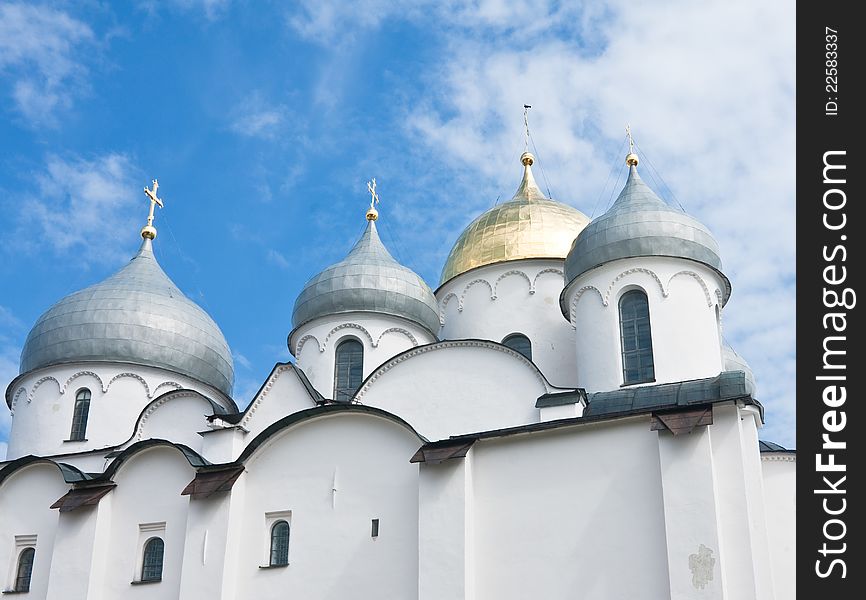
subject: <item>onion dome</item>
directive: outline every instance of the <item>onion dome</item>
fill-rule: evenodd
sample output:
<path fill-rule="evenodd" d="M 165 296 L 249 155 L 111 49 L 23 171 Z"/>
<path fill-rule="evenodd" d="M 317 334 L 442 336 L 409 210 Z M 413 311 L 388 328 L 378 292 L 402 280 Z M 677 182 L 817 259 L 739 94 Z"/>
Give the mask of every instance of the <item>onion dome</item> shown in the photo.
<path fill-rule="evenodd" d="M 526 151 L 520 158 L 524 168 L 524 175 L 519 187 L 511 200 L 493 207 L 482 214 L 468 225 L 458 238 L 445 262 L 440 281 L 440 285 L 461 274 L 478 267 L 508 261 L 533 258 L 565 259 L 574 237 L 589 223 L 588 217 L 575 208 L 545 197 L 535 181 L 531 168 L 535 157 Z"/>
<path fill-rule="evenodd" d="M 722 263 L 717 242 L 707 228 L 694 218 L 666 204 L 642 181 L 637 171 L 638 157 L 631 152 L 627 158 L 629 174 L 626 184 L 609 210 L 586 226 L 574 240 L 565 263 L 565 277 L 567 284 L 590 270 L 615 260 L 628 258 L 658 256 L 682 258 L 701 263 L 717 271 L 725 283 L 724 298 L 725 303 L 730 295 L 730 283 L 722 272 Z"/>
<path fill-rule="evenodd" d="M 138 252 L 127 265 L 106 280 L 63 298 L 39 318 L 27 338 L 21 355 L 20 370 L 22 374 L 36 369 L 65 363 L 90 361 L 130 363 L 160 368 L 184 375 L 217 389 L 227 395 L 231 394 L 234 376 L 232 356 L 221 330 L 205 311 L 184 295 L 159 266 L 152 250 L 155 229 L 151 222 L 142 232 L 143 241 Z"/>
<path fill-rule="evenodd" d="M 726 342 L 723 346 L 723 371 L 741 371 L 745 373 L 747 391 L 754 397 L 756 393 L 756 384 L 754 374 L 751 368 L 745 360 L 729 345 Z"/>
<path fill-rule="evenodd" d="M 327 268 L 307 282 L 295 302 L 292 319 L 294 329 L 319 317 L 349 312 L 364 312 L 386 314 L 406 319 L 425 329 L 435 336 L 440 328 L 437 303 L 432 291 L 420 276 L 394 259 L 380 240 L 375 223 L 379 213 L 371 206 L 367 213 L 367 225 L 363 234 L 345 259 Z"/>

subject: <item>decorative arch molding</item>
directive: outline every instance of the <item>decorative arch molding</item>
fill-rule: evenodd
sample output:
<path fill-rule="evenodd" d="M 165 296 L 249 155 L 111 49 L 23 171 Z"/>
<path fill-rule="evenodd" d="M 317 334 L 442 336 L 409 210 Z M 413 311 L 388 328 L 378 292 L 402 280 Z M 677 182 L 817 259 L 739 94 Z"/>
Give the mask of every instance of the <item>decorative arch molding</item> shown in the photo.
<path fill-rule="evenodd" d="M 555 274 L 563 278 L 564 283 L 564 272 L 562 269 L 554 268 L 546 268 L 539 271 L 534 277 L 531 286 L 531 293 L 535 293 L 537 287 L 537 283 L 539 279 L 542 275 L 549 274 Z"/>
<path fill-rule="evenodd" d="M 721 290 L 717 288 L 714 293 L 715 293 L 716 300 L 720 310 L 723 305 L 723 295 Z"/>
<path fill-rule="evenodd" d="M 548 392 L 553 390 L 535 364 L 519 353 L 501 344 L 482 340 L 448 340 L 418 347 L 407 351 L 393 358 L 380 366 L 368 376 L 352 400 L 353 404 L 361 404 L 361 400 L 376 380 L 399 364 L 415 356 L 448 348 L 461 347 L 472 347 L 489 349 L 513 356 L 531 368 L 544 389 Z"/>
<path fill-rule="evenodd" d="M 669 294 L 671 283 L 675 277 L 682 275 L 691 277 L 697 281 L 704 293 L 707 304 L 708 307 L 712 308 L 713 303 L 710 292 L 706 283 L 702 277 L 698 273 L 688 270 L 683 270 L 673 274 L 669 279 L 667 286 Z M 720 290 L 715 291 L 720 295 Z"/>
<path fill-rule="evenodd" d="M 379 335 L 376 341 L 373 345 L 374 348 L 378 346 L 384 336 L 389 333 L 398 333 L 403 335 L 411 342 L 413 347 L 417 347 L 419 344 L 417 340 L 413 334 L 406 329 L 398 327 L 393 327 L 385 330 Z"/>
<path fill-rule="evenodd" d="M 61 394 L 65 394 L 68 387 L 71 382 L 76 379 L 80 377 L 86 376 L 90 376 L 96 379 L 99 383 L 101 391 L 104 393 L 107 391 L 108 387 L 104 383 L 102 379 L 98 374 L 93 371 L 87 370 L 79 371 L 70 376 L 63 385 L 61 389 Z"/>
<path fill-rule="evenodd" d="M 491 299 L 494 300 L 498 297 L 498 288 L 501 281 L 511 276 L 518 276 L 523 278 L 526 282 L 528 286 L 528 291 L 530 295 L 535 293 L 534 281 L 529 276 L 526 272 L 518 269 L 513 269 L 505 272 L 498 276 L 492 287 L 492 294 Z"/>
<path fill-rule="evenodd" d="M 203 398 L 200 393 L 190 390 L 184 390 L 177 392 L 169 392 L 151 402 L 142 413 L 138 421 L 133 439 L 136 441 L 141 441 L 143 436 L 144 428 L 150 416 L 159 408 L 171 400 L 189 397 Z"/>
<path fill-rule="evenodd" d="M 589 290 L 594 290 L 598 295 L 603 305 L 604 306 L 608 306 L 608 302 L 603 293 L 596 287 L 591 285 L 586 285 L 577 290 L 571 302 L 570 311 L 570 320 L 573 327 L 575 326 L 576 314 L 576 308 L 579 301 L 583 294 Z"/>
<path fill-rule="evenodd" d="M 252 417 L 261 404 L 264 398 L 268 395 L 277 379 L 282 373 L 291 369 L 292 367 L 288 365 L 281 365 L 274 370 L 261 390 L 250 405 L 247 410 L 239 425 L 246 429 Z"/>
<path fill-rule="evenodd" d="M 445 324 L 445 313 L 448 303 L 453 299 L 458 299 L 458 303 L 459 305 L 459 300 L 457 295 L 453 292 L 449 292 L 443 299 L 440 304 L 439 315 L 440 326 Z"/>
<path fill-rule="evenodd" d="M 184 387 L 180 383 L 173 381 L 164 381 L 156 386 L 153 391 L 149 398 L 156 396 L 159 389 L 165 386 L 170 386 L 176 389 L 181 389 Z"/>
<path fill-rule="evenodd" d="M 485 284 L 488 288 L 490 292 L 490 300 L 495 301 L 496 297 L 493 286 L 488 280 L 481 278 L 470 281 L 464 288 L 458 302 L 458 311 L 462 312 L 464 307 L 466 295 L 472 287 L 478 284 Z"/>
<path fill-rule="evenodd" d="M 116 381 L 123 378 L 131 378 L 137 380 L 144 388 L 147 398 L 150 399 L 153 397 L 148 384 L 144 378 L 137 374 L 130 372 L 123 372 L 113 376 L 105 387 L 103 391 L 107 392 L 111 385 Z"/>
<path fill-rule="evenodd" d="M 64 389 L 60 382 L 56 378 L 52 376 L 43 376 L 36 381 L 33 385 L 28 395 L 28 403 L 32 402 L 32 400 L 38 388 L 43 384 L 48 381 L 53 381 L 57 384 L 59 393 L 62 394 Z"/>
<path fill-rule="evenodd" d="M 624 278 L 632 274 L 641 273 L 648 275 L 658 284 L 662 296 L 666 298 L 669 294 L 662 283 L 658 275 L 652 270 L 640 267 L 635 267 L 626 270 L 617 275 L 610 283 L 606 292 L 604 302 L 605 306 L 609 305 L 610 298 L 617 283 Z"/>
<path fill-rule="evenodd" d="M 324 352 L 327 346 L 329 341 L 333 336 L 336 333 L 346 329 L 353 329 L 362 332 L 372 347 L 377 347 L 370 332 L 364 327 L 358 324 L 349 322 L 350 323 L 344 323 L 333 328 L 326 336 L 324 341 L 320 346 L 320 352 Z"/>
<path fill-rule="evenodd" d="M 14 414 L 17 402 L 22 393 L 26 393 L 26 387 L 21 386 L 16 392 L 13 397 L 10 408 L 10 413 Z"/>
<path fill-rule="evenodd" d="M 311 340 L 315 340 L 317 348 L 322 352 L 324 351 L 324 348 L 317 338 L 311 334 L 307 334 L 302 337 L 298 342 L 295 347 L 294 357 L 298 357 L 303 347 L 307 342 Z"/>

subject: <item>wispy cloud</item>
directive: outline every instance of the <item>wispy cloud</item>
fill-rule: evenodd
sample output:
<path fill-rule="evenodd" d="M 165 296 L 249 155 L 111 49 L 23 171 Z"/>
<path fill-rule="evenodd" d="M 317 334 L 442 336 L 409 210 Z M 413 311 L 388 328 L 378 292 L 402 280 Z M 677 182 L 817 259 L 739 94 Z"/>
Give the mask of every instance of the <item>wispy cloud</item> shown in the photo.
<path fill-rule="evenodd" d="M 209 21 L 213 21 L 222 17 L 227 11 L 233 0 L 169 0 L 161 2 L 154 0 L 140 0 L 136 5 L 141 9 L 152 15 L 157 13 L 159 9 L 167 7 L 171 9 L 178 10 L 183 12 L 198 13 Z"/>
<path fill-rule="evenodd" d="M 84 52 L 95 43 L 94 33 L 89 25 L 64 11 L 47 6 L 21 3 L 1 3 L 0 8 L 0 75 L 19 113 L 33 126 L 55 124 L 57 112 L 70 106 L 73 100 L 88 89 Z"/>
<path fill-rule="evenodd" d="M 23 193 L 16 203 L 18 207 L 18 228 L 14 235 L 16 251 L 34 252 L 47 250 L 57 254 L 75 253 L 84 265 L 118 260 L 128 246 L 130 232 L 137 228 L 131 217 L 135 203 L 142 204 L 135 168 L 128 157 L 122 154 L 107 154 L 92 158 L 49 156 L 42 170 L 34 174 L 35 189 Z"/>
<path fill-rule="evenodd" d="M 252 365 L 247 357 L 241 353 L 237 351 L 233 351 L 232 354 L 234 361 L 239 364 L 246 369 L 251 369 Z"/>
<path fill-rule="evenodd" d="M 242 100 L 235 108 L 231 116 L 230 129 L 237 134 L 247 137 L 266 139 L 274 139 L 279 136 L 286 122 L 287 114 L 287 107 L 282 104 L 270 104 L 260 93 L 255 93 Z"/>
<path fill-rule="evenodd" d="M 20 352 L 18 341 L 23 334 L 24 325 L 7 307 L 0 305 L 0 381 L 10 383 L 18 374 L 18 368 Z M 0 460 L 5 459 L 8 436 L 11 426 L 11 415 L 3 398 L 0 402 Z M 5 388 L 0 391 L 5 392 Z"/>
<path fill-rule="evenodd" d="M 292 266 L 289 260 L 281 253 L 273 249 L 269 249 L 267 253 L 267 257 L 268 261 L 277 266 L 281 268 L 286 270 L 291 269 Z"/>

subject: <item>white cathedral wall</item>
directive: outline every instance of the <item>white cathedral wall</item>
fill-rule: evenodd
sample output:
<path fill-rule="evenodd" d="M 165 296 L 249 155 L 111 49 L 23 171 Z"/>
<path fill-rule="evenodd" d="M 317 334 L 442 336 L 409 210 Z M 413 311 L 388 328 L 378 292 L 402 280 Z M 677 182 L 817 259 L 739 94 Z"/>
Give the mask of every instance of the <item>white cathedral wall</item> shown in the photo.
<path fill-rule="evenodd" d="M 656 384 L 716 376 L 722 369 L 721 338 L 716 312 L 724 285 L 716 271 L 695 262 L 665 257 L 645 257 L 614 261 L 592 270 L 578 278 L 571 287 L 566 297 L 571 322 L 575 327 L 577 384 L 590 392 L 618 389 L 623 383 L 618 304 L 622 295 L 632 289 L 641 289 L 648 295 Z"/>
<path fill-rule="evenodd" d="M 56 465 L 36 463 L 21 469 L 6 479 L 0 486 L 0 575 L 4 579 L 0 583 L 0 590 L 14 590 L 15 573 L 19 554 L 27 546 L 35 546 L 35 555 L 29 597 L 44 598 L 48 587 L 49 576 L 57 568 L 52 559 L 58 520 L 58 512 L 49 508 L 52 503 L 64 495 L 68 489 Z"/>
<path fill-rule="evenodd" d="M 523 436 L 478 441 L 473 448 L 474 529 L 475 595 L 476 600 L 579 597 L 588 600 L 607 600 L 611 598 L 669 598 L 664 517 L 657 436 L 645 417 Z"/>
<path fill-rule="evenodd" d="M 796 537 L 796 457 L 793 453 L 782 453 L 766 452 L 761 455 L 765 508 L 769 541 L 771 548 L 772 572 L 777 600 L 793 599 L 796 595 L 795 585 Z M 842 501 L 827 500 L 832 510 L 839 510 Z"/>
<path fill-rule="evenodd" d="M 534 404 L 538 397 L 550 391 L 539 372 L 521 355 L 507 348 L 480 341 L 446 341 L 426 348 L 421 348 L 383 365 L 359 391 L 356 397 L 361 404 L 378 407 L 401 417 L 430 441 L 456 435 L 539 422 L 539 413 Z"/>
<path fill-rule="evenodd" d="M 134 436 L 136 422 L 144 409 L 158 396 L 179 388 L 196 390 L 228 408 L 230 404 L 218 391 L 187 377 L 157 368 L 118 363 L 71 363 L 37 370 L 15 382 L 12 407 L 13 418 L 7 455 L 9 460 L 30 454 L 44 456 L 73 453 L 122 444 Z M 85 441 L 69 441 L 76 394 L 82 387 L 92 391 Z M 200 424 L 177 423 L 174 433 L 181 435 L 185 429 L 204 427 L 203 418 Z"/>
<path fill-rule="evenodd" d="M 178 598 L 185 543 L 189 497 L 180 495 L 185 486 L 195 477 L 195 471 L 178 450 L 163 445 L 143 450 L 128 459 L 113 477 L 118 486 L 111 492 L 111 524 L 109 533 L 100 547 L 95 549 L 94 565 L 101 560 L 111 563 L 99 585 L 101 592 L 98 596 L 107 600 L 111 598 Z M 163 573 L 161 582 L 135 585 L 130 582 L 140 579 L 143 545 L 153 536 L 162 537 L 165 544 Z"/>
<path fill-rule="evenodd" d="M 436 294 L 440 309 L 441 339 L 482 339 L 502 342 L 505 337 L 514 333 L 522 333 L 531 340 L 533 360 L 552 384 L 563 387 L 576 386 L 575 365 L 574 332 L 558 307 L 559 296 L 563 288 L 563 260 L 528 259 L 484 266 L 455 277 L 440 288 Z"/>
<path fill-rule="evenodd" d="M 326 398 L 333 398 L 334 384 L 335 351 L 340 342 L 351 337 L 361 342 L 364 348 L 363 373 L 365 378 L 381 364 L 397 354 L 414 347 L 437 341 L 430 332 L 407 320 L 389 315 L 361 312 L 348 312 L 318 318 L 298 328 L 291 336 L 289 348 L 298 365 L 304 372 L 312 385 Z"/>
<path fill-rule="evenodd" d="M 422 443 L 414 434 L 402 426 L 376 415 L 338 413 L 299 423 L 274 436 L 247 462 L 245 480 L 246 491 L 241 521 L 231 524 L 239 534 L 235 593 L 237 598 L 272 597 L 275 590 L 295 598 L 393 598 L 408 599 L 417 597 L 418 573 L 418 467 L 408 461 Z M 289 566 L 283 568 L 259 569 L 268 562 L 269 527 L 276 514 L 290 522 Z M 380 519 L 379 537 L 371 538 L 371 519 Z"/>

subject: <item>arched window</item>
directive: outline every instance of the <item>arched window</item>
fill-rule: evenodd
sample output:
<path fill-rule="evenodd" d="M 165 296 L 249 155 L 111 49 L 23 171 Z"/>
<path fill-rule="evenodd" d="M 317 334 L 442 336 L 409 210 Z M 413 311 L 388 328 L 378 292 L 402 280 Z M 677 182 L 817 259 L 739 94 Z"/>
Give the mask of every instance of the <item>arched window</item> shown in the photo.
<path fill-rule="evenodd" d="M 164 542 L 160 537 L 149 538 L 144 547 L 142 566 L 141 581 L 158 581 L 162 579 L 162 575 L 164 558 Z"/>
<path fill-rule="evenodd" d="M 30 588 L 31 579 L 35 555 L 35 548 L 29 547 L 23 550 L 19 556 L 14 589 L 15 592 L 28 592 Z"/>
<path fill-rule="evenodd" d="M 502 342 L 502 344 L 518 352 L 530 360 L 532 360 L 532 349 L 530 340 L 524 334 L 516 333 L 506 337 Z"/>
<path fill-rule="evenodd" d="M 348 339 L 343 341 L 337 346 L 335 360 L 335 376 L 334 401 L 349 402 L 362 383 L 363 375 L 363 346 L 358 340 Z"/>
<path fill-rule="evenodd" d="M 77 392 L 75 402 L 70 436 L 70 440 L 75 441 L 80 441 L 85 439 L 86 429 L 89 412 L 91 393 L 89 389 L 83 388 Z"/>
<path fill-rule="evenodd" d="M 284 520 L 280 520 L 275 523 L 271 529 L 270 552 L 270 558 L 269 565 L 272 566 L 288 565 L 288 556 L 290 528 L 288 522 Z"/>
<path fill-rule="evenodd" d="M 619 303 L 623 372 L 623 378 L 624 384 L 629 384 L 654 381 L 654 369 L 650 320 L 647 296 L 642 290 L 632 290 L 622 296 Z"/>

